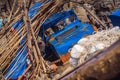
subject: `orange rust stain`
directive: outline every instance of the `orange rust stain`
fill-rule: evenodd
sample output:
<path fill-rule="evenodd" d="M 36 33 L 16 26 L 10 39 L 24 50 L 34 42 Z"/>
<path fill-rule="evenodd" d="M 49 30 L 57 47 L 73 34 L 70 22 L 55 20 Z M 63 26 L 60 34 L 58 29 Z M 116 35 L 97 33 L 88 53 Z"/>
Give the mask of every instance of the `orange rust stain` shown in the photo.
<path fill-rule="evenodd" d="M 70 53 L 68 51 L 68 53 L 60 56 L 61 59 L 63 63 L 67 62 L 70 58 Z"/>

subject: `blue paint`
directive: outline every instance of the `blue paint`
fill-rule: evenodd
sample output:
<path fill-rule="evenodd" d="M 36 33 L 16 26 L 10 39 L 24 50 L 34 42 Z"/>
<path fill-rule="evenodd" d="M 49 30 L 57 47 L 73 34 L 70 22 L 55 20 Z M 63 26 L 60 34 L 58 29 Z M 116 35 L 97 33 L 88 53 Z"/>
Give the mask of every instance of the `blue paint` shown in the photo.
<path fill-rule="evenodd" d="M 57 55 L 62 55 L 67 53 L 70 48 L 82 38 L 87 35 L 92 34 L 94 31 L 91 25 L 86 23 L 84 23 L 79 20 L 78 19 L 76 15 L 73 10 L 68 10 L 70 11 L 65 11 L 59 12 L 53 15 L 52 17 L 48 18 L 42 26 L 40 32 L 40 34 L 43 40 L 45 41 L 46 38 L 47 42 L 51 36 L 52 37 L 55 39 L 49 41 L 54 47 L 56 51 L 59 54 Z M 56 25 L 56 24 L 61 21 L 65 21 L 63 22 L 67 25 L 62 29 L 60 29 L 59 31 L 52 33 L 49 37 L 48 35 L 45 39 L 44 37 L 45 37 L 44 35 L 44 31 L 52 26 Z M 72 17 L 70 16 L 74 17 L 74 21 L 73 21 L 69 24 L 68 25 L 65 19 L 70 18 L 68 17 Z"/>
<path fill-rule="evenodd" d="M 0 28 L 2 28 L 2 23 L 3 25 L 2 21 L 3 23 L 3 19 L 0 19 Z"/>
<path fill-rule="evenodd" d="M 116 26 L 120 26 L 120 9 L 119 9 L 115 11 L 110 14 L 109 17 L 111 20 L 113 25 Z"/>
<path fill-rule="evenodd" d="M 75 44 L 78 40 L 86 35 L 90 34 L 94 31 L 90 24 L 83 23 L 80 21 L 78 19 L 73 10 L 69 10 L 71 11 L 65 11 L 59 12 L 54 15 L 46 20 L 44 24 L 42 25 L 41 30 L 42 34 L 45 32 L 43 31 L 47 29 L 51 26 L 52 26 L 56 25 L 59 21 L 64 21 L 64 23 L 66 23 L 66 24 L 65 28 L 62 29 L 52 34 L 51 36 L 55 38 L 55 39 L 50 41 L 50 42 L 54 47 L 59 55 L 66 54 L 69 48 L 71 48 L 73 44 Z M 27 50 L 26 45 L 23 44 L 26 42 L 26 37 L 22 39 L 20 43 L 21 47 L 18 51 L 17 50 L 16 56 L 12 61 L 10 64 L 10 65 L 7 71 L 4 76 L 5 78 L 14 79 L 18 78 L 24 71 L 26 69 L 27 65 L 26 61 L 27 57 Z M 31 19 L 40 9 L 39 7 L 43 4 L 41 2 L 37 2 L 33 7 L 31 7 L 29 12 L 28 14 Z M 11 25 L 16 31 L 20 29 L 22 27 L 23 23 L 23 18 L 19 20 L 15 23 L 11 24 Z M 65 19 L 70 17 L 71 16 L 75 18 L 75 20 L 69 24 L 67 24 L 67 22 L 65 22 Z M 73 29 L 73 28 L 75 29 L 68 34 L 66 35 L 64 34 L 65 33 L 70 30 Z M 58 37 L 63 35 L 64 35 L 65 35 L 65 36 L 64 36 L 60 38 Z M 50 36 L 47 36 L 47 40 L 49 37 Z M 21 33 L 20 35 L 22 36 Z M 76 27 L 77 26 L 79 27 Z"/>
<path fill-rule="evenodd" d="M 75 15 L 73 10 L 69 10 L 71 11 L 65 11 L 59 12 L 53 15 L 45 21 L 41 27 L 42 30 L 42 28 L 46 29 L 50 27 L 50 26 L 54 26 L 56 24 L 60 21 L 62 21 L 71 16 L 75 17 L 77 21 L 78 19 L 76 15 L 76 13 Z"/>
<path fill-rule="evenodd" d="M 40 9 L 40 6 L 43 4 L 40 2 L 38 2 L 34 4 L 29 10 L 28 15 L 31 20 L 37 13 Z M 22 27 L 24 20 L 23 22 L 23 18 L 22 18 L 15 23 L 11 24 L 11 25 L 16 31 L 20 29 Z"/>
<path fill-rule="evenodd" d="M 17 52 L 17 55 L 16 56 L 12 61 L 9 68 L 8 69 L 5 75 L 3 76 L 6 78 L 12 79 L 16 79 L 23 73 L 26 68 L 27 65 L 26 62 L 27 55 L 26 57 L 27 52 L 27 48 L 24 46 L 26 45 L 22 46 Z"/>
<path fill-rule="evenodd" d="M 25 36 L 20 42 L 21 47 L 20 48 L 16 53 L 16 57 L 14 58 L 10 64 L 10 65 L 5 74 L 4 77 L 8 79 L 16 79 L 21 75 L 22 75 L 27 66 L 26 60 L 27 58 L 27 50 L 28 52 L 26 45 L 25 46 L 26 38 Z M 41 2 L 38 2 L 34 4 L 30 9 L 28 13 L 28 14 L 30 18 L 34 17 L 37 12 L 39 11 L 40 7 L 42 4 Z M 20 29 L 22 27 L 23 23 L 23 18 L 22 18 L 15 23 L 11 24 L 11 25 L 16 31 Z M 20 36 L 22 36 L 22 33 L 20 33 Z"/>
<path fill-rule="evenodd" d="M 93 33 L 94 31 L 91 25 L 83 23 L 77 21 L 75 22 L 74 22 L 71 24 L 67 26 L 66 25 L 66 29 L 64 29 L 59 33 L 56 34 L 55 32 L 54 37 L 55 39 L 51 41 L 51 44 L 53 44 L 58 54 L 61 55 L 66 54 L 71 47 L 82 38 L 87 35 L 89 35 Z M 73 29 L 74 28 L 76 29 L 74 31 L 70 31 L 69 34 L 67 34 L 59 38 L 58 37 L 62 35 L 69 30 Z M 77 26 L 79 27 L 76 27 Z"/>

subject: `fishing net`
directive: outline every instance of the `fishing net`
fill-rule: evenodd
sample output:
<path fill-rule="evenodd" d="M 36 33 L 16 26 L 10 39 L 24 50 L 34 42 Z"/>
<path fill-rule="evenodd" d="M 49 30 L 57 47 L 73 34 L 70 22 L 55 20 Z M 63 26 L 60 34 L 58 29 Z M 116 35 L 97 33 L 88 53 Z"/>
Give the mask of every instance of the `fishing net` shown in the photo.
<path fill-rule="evenodd" d="M 120 39 L 120 29 L 119 27 L 115 27 L 111 29 L 108 29 L 97 32 L 94 34 L 81 39 L 82 40 L 79 40 L 77 44 L 73 46 L 73 48 L 71 50 L 71 54 L 70 63 L 74 66 L 79 65 L 83 63 L 94 56 L 94 54 L 95 56 L 97 52 L 103 50 L 108 47 L 114 43 L 118 40 Z"/>

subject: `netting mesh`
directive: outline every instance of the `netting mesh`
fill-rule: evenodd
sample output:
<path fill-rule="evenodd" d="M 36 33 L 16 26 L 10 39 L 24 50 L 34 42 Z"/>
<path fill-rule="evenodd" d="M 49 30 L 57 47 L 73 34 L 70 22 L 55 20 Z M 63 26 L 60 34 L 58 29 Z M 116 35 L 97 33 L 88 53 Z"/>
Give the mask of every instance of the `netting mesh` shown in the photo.
<path fill-rule="evenodd" d="M 73 58 L 70 58 L 70 63 L 74 66 L 78 65 L 79 63 L 79 65 L 83 63 L 87 60 L 91 58 L 91 57 L 95 55 L 95 52 L 100 51 L 108 47 L 114 43 L 118 40 L 120 39 L 120 28 L 118 27 L 113 27 L 115 28 L 103 30 L 96 33 L 92 35 L 86 37 L 78 41 L 79 42 L 75 45 L 73 47 L 71 50 L 71 57 Z M 75 46 L 80 46 L 78 47 Z"/>

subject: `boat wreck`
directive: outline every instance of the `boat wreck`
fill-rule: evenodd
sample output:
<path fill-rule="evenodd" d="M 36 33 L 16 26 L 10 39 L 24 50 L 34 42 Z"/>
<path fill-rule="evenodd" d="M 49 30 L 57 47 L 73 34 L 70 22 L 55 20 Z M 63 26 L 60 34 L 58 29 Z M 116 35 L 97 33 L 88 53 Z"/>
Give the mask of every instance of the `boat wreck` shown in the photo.
<path fill-rule="evenodd" d="M 10 0 L 6 0 L 4 6 L 2 6 L 1 11 L 2 18 L 0 20 L 0 79 L 3 80 L 119 80 L 120 78 L 118 75 L 120 74 L 119 67 L 120 69 L 119 61 L 120 63 L 119 55 L 120 57 L 120 49 L 119 51 L 120 45 L 120 11 L 119 0 L 113 0 L 105 1 L 103 0 L 96 2 L 96 0 L 90 1 L 84 0 L 78 1 L 80 0 L 20 0 L 22 1 L 12 0 L 10 3 Z"/>

